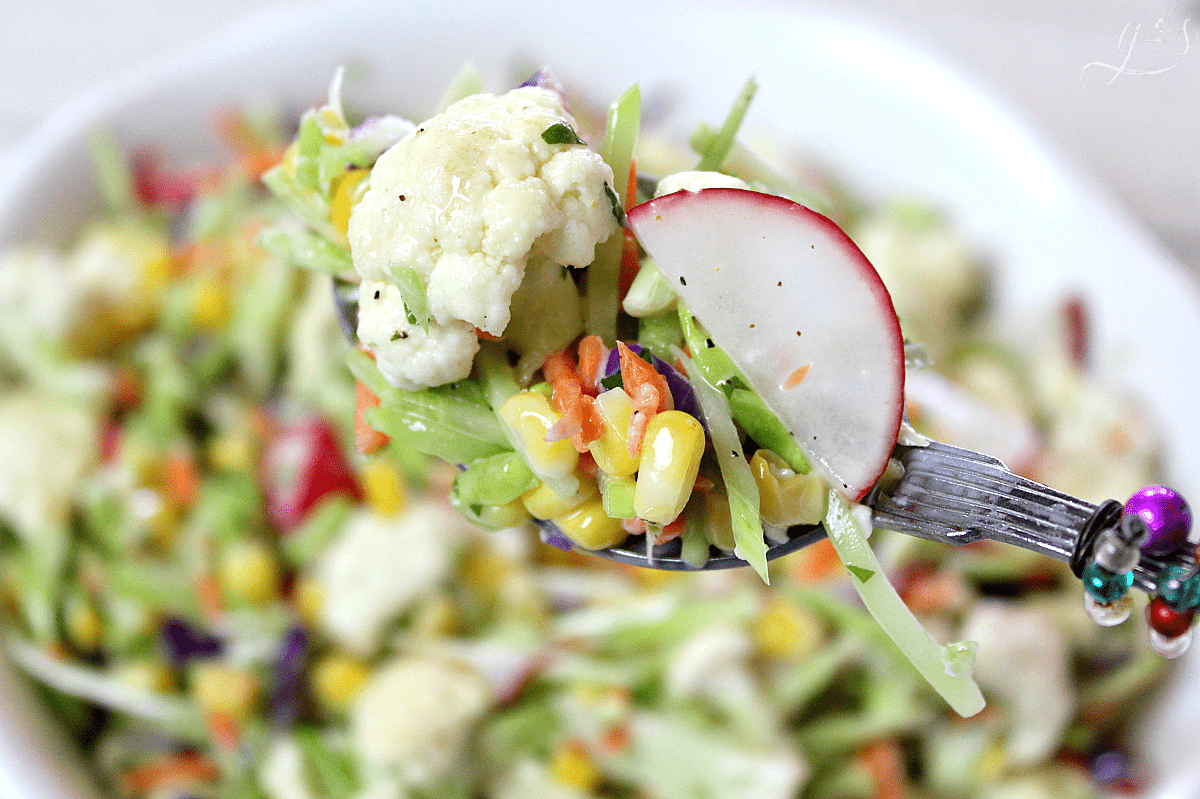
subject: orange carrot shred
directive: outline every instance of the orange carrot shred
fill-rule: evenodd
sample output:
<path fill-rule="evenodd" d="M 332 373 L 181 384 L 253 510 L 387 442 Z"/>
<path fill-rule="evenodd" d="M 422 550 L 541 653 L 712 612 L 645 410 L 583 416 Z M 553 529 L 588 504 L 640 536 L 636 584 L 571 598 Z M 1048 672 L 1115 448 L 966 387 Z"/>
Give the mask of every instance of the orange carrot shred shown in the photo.
<path fill-rule="evenodd" d="M 365 411 L 369 408 L 380 405 L 380 399 L 364 384 L 360 381 L 356 381 L 355 393 L 356 399 L 354 422 L 354 440 L 356 452 L 362 455 L 369 455 L 375 453 L 389 442 L 390 437 L 370 426 L 365 419 Z"/>
<path fill-rule="evenodd" d="M 216 711 L 210 711 L 205 714 L 205 721 L 211 740 L 220 748 L 227 751 L 235 750 L 241 742 L 241 731 L 235 719 L 227 713 Z"/>
<path fill-rule="evenodd" d="M 815 583 L 827 578 L 836 572 L 841 562 L 831 542 L 827 539 L 822 539 L 796 553 L 791 560 L 793 576 L 801 583 Z"/>
<path fill-rule="evenodd" d="M 134 794 L 146 794 L 163 787 L 186 782 L 216 780 L 220 775 L 220 771 L 214 763 L 200 754 L 184 752 L 161 757 L 144 764 L 125 773 L 121 780 L 127 792 Z"/>
<path fill-rule="evenodd" d="M 584 392 L 593 396 L 598 393 L 597 384 L 602 360 L 607 352 L 600 335 L 590 335 L 583 338 L 577 347 L 579 356 L 578 372 Z"/>
<path fill-rule="evenodd" d="M 681 512 L 676 518 L 663 527 L 660 534 L 655 540 L 655 544 L 662 544 L 674 539 L 681 535 L 686 529 L 686 522 L 685 513 Z"/>
<path fill-rule="evenodd" d="M 872 799 L 905 799 L 909 794 L 904 765 L 899 747 L 895 741 L 880 741 L 870 744 L 860 752 L 861 761 L 876 782 L 876 788 Z"/>
<path fill-rule="evenodd" d="M 630 167 L 627 182 L 625 201 L 625 210 L 627 211 L 635 205 L 637 201 L 637 172 L 636 159 L 631 159 Z"/>
<path fill-rule="evenodd" d="M 201 611 L 205 618 L 211 621 L 215 621 L 223 615 L 224 609 L 220 589 L 214 576 L 210 574 L 204 574 L 196 578 L 195 585 L 197 597 Z"/>
<path fill-rule="evenodd" d="M 786 379 L 783 385 L 785 389 L 790 389 L 799 385 L 805 378 L 811 366 L 811 362 L 802 366 L 794 370 Z"/>
<path fill-rule="evenodd" d="M 166 490 L 169 497 L 179 507 L 188 509 L 200 495 L 200 475 L 194 459 L 189 453 L 181 451 L 172 451 L 166 455 L 163 464 L 163 472 Z"/>

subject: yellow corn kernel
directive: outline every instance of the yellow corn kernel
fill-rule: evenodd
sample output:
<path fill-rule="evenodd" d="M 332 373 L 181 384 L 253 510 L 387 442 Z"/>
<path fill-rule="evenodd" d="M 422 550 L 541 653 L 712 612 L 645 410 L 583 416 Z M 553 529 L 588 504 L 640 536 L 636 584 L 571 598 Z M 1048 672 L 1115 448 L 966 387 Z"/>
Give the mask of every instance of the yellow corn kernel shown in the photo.
<path fill-rule="evenodd" d="M 370 173 L 370 169 L 350 169 L 334 182 L 331 200 L 330 220 L 335 229 L 345 236 L 348 230 L 348 223 L 353 208 L 362 195 L 362 190 L 366 188 L 361 185 Z"/>
<path fill-rule="evenodd" d="M 279 565 L 276 556 L 260 541 L 250 539 L 235 542 L 228 546 L 222 554 L 218 572 L 222 593 L 232 601 L 258 605 L 264 605 L 276 599 L 279 595 L 281 578 Z"/>
<path fill-rule="evenodd" d="M 553 523 L 574 543 L 586 550 L 597 550 L 612 546 L 623 540 L 627 535 L 620 520 L 609 517 L 604 511 L 601 499 L 598 494 L 583 502 L 573 510 L 564 515 L 551 518 Z"/>
<path fill-rule="evenodd" d="M 118 667 L 115 672 L 116 679 L 123 684 L 136 690 L 155 693 L 168 693 L 174 690 L 175 682 L 172 670 L 167 664 L 159 659 L 128 662 Z"/>
<path fill-rule="evenodd" d="M 750 464 L 759 492 L 761 517 L 764 523 L 775 527 L 784 528 L 799 524 L 816 524 L 825 516 L 826 494 L 824 480 L 814 473 L 797 474 L 775 453 L 759 449 L 751 459 Z"/>
<path fill-rule="evenodd" d="M 703 530 L 709 543 L 726 552 L 731 552 L 735 549 L 736 543 L 733 532 L 731 511 L 727 494 L 720 491 L 708 491 L 703 494 L 704 524 Z"/>
<path fill-rule="evenodd" d="M 319 582 L 309 576 L 302 576 L 297 580 L 293 589 L 292 601 L 301 619 L 310 626 L 315 627 L 319 626 L 324 602 L 324 592 Z"/>
<path fill-rule="evenodd" d="M 316 664 L 311 672 L 310 681 L 314 699 L 324 709 L 330 712 L 339 713 L 346 711 L 361 690 L 371 673 L 369 665 L 358 659 L 343 653 L 334 653 L 325 657 Z"/>
<path fill-rule="evenodd" d="M 581 791 L 590 792 L 596 789 L 602 779 L 602 774 L 579 743 L 573 741 L 564 743 L 557 748 L 550 763 L 550 774 L 559 782 Z"/>
<path fill-rule="evenodd" d="M 214 273 L 205 278 L 195 286 L 192 297 L 191 320 L 195 327 L 201 330 L 215 331 L 225 327 L 231 315 L 231 303 L 228 293 L 219 276 Z"/>
<path fill-rule="evenodd" d="M 222 433 L 215 437 L 207 444 L 206 455 L 208 463 L 215 469 L 225 471 L 246 471 L 255 465 L 255 456 L 254 447 L 249 435 L 242 431 Z"/>
<path fill-rule="evenodd" d="M 378 458 L 364 468 L 361 475 L 361 484 L 367 505 L 376 513 L 385 516 L 397 516 L 404 510 L 407 498 L 404 477 L 390 459 Z"/>
<path fill-rule="evenodd" d="M 104 623 L 94 602 L 85 597 L 75 594 L 68 597 L 64 604 L 64 625 L 66 634 L 72 645 L 84 653 L 95 653 L 102 644 L 105 630 Z"/>
<path fill-rule="evenodd" d="M 508 577 L 513 568 L 511 562 L 487 546 L 478 546 L 468 550 L 464 556 L 459 569 L 461 580 L 488 597 L 494 596 L 500 586 Z"/>
<path fill-rule="evenodd" d="M 797 603 L 773 598 L 753 624 L 752 637 L 758 651 L 765 656 L 779 658 L 799 658 L 814 651 L 819 647 L 822 634 L 822 626 L 814 616 L 800 607 Z"/>
<path fill-rule="evenodd" d="M 459 611 L 451 600 L 444 595 L 436 594 L 421 600 L 414 609 L 409 630 L 414 634 L 441 638 L 453 634 L 458 630 L 460 618 Z"/>
<path fill-rule="evenodd" d="M 619 477 L 631 476 L 638 470 L 638 461 L 628 453 L 628 438 L 631 419 L 634 410 L 632 400 L 622 388 L 618 387 L 602 393 L 596 398 L 596 406 L 605 422 L 601 437 L 589 444 L 589 448 L 599 468 L 605 473 Z"/>
<path fill-rule="evenodd" d="M 531 516 L 537 519 L 549 519 L 564 515 L 598 493 L 598 486 L 595 480 L 580 480 L 578 490 L 571 496 L 563 497 L 544 483 L 522 495 L 522 503 Z"/>
<path fill-rule="evenodd" d="M 227 715 L 235 722 L 243 721 L 254 713 L 260 690 L 259 680 L 254 673 L 248 670 L 227 665 L 218 661 L 200 661 L 193 668 L 191 673 L 190 694 L 200 709 L 207 713 L 219 713 Z"/>
<path fill-rule="evenodd" d="M 704 429 L 696 418 L 682 411 L 670 410 L 655 415 L 648 424 L 641 455 L 635 493 L 635 510 L 639 518 L 653 523 L 666 524 L 674 520 L 683 509 L 693 490 L 705 444 Z"/>
<path fill-rule="evenodd" d="M 535 473 L 544 480 L 554 480 L 570 478 L 577 464 L 579 454 L 569 439 L 548 442 L 544 439 L 562 415 L 551 407 L 548 399 L 543 393 L 532 391 L 522 391 L 510 397 L 501 407 L 499 415 L 514 435 L 517 443 Z"/>

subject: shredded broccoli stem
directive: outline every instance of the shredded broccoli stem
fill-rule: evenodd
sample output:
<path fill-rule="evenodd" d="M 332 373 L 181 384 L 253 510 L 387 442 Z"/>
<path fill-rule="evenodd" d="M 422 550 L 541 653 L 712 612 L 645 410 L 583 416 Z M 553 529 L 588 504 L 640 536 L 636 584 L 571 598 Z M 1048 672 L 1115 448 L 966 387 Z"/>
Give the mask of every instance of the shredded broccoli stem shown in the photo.
<path fill-rule="evenodd" d="M 758 86 L 756 80 L 752 77 L 747 80 L 729 112 L 720 130 L 709 144 L 696 168 L 702 171 L 715 171 L 720 170 L 730 150 Z"/>
<path fill-rule="evenodd" d="M 676 347 L 675 354 L 684 368 L 686 375 L 694 390 L 710 434 L 728 497 L 735 545 L 734 555 L 744 560 L 769 584 L 765 542 L 759 511 L 759 496 L 757 486 L 742 448 L 739 436 L 730 413 L 727 399 L 719 389 L 709 383 L 690 357 Z"/>
<path fill-rule="evenodd" d="M 92 159 L 100 191 L 108 208 L 115 212 L 126 212 L 136 208 L 136 196 L 127 160 L 121 151 L 111 131 L 104 129 L 93 133 L 89 141 Z"/>
<path fill-rule="evenodd" d="M 482 91 L 484 86 L 484 81 L 482 75 L 474 64 L 469 61 L 463 65 L 452 79 L 442 95 L 437 106 L 439 111 L 444 111 L 458 101 Z"/>
<path fill-rule="evenodd" d="M 589 334 L 599 335 L 608 345 L 616 341 L 616 323 L 619 305 L 619 274 L 624 241 L 624 234 L 619 230 L 597 246 L 595 259 L 587 270 L 586 329 Z M 641 98 L 639 85 L 635 84 L 610 105 L 605 136 L 599 152 L 613 172 L 615 186 L 610 187 L 624 207 L 630 200 L 626 196 L 627 183 L 640 123 Z"/>
<path fill-rule="evenodd" d="M 831 488 L 824 525 L 838 556 L 852 575 L 851 581 L 867 609 L 931 686 L 960 716 L 969 717 L 983 709 L 985 703 L 979 688 L 970 675 L 970 667 L 973 661 L 973 643 L 953 644 L 943 647 L 937 644 L 904 603 L 886 577 L 846 499 Z"/>

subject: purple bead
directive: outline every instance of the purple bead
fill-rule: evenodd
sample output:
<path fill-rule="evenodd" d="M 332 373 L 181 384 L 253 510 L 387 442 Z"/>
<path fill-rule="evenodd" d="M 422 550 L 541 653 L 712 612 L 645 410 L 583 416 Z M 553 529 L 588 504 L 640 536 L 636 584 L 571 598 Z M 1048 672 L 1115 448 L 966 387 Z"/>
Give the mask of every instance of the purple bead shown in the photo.
<path fill-rule="evenodd" d="M 1141 545 L 1141 551 L 1154 556 L 1167 555 L 1183 547 L 1186 543 L 1191 527 L 1191 511 L 1186 501 L 1175 490 L 1162 486 L 1149 486 L 1135 493 L 1125 505 L 1124 514 L 1137 514 L 1144 522 L 1148 529 L 1147 537 Z"/>

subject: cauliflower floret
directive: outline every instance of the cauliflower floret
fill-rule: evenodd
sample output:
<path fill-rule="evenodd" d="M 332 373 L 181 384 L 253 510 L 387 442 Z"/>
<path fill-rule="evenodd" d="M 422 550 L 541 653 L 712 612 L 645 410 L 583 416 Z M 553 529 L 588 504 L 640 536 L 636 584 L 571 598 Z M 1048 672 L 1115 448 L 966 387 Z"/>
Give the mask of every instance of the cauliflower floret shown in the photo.
<path fill-rule="evenodd" d="M 281 736 L 272 741 L 259 770 L 259 781 L 264 791 L 270 799 L 313 799 L 314 795 L 308 780 L 302 751 L 298 743 L 290 736 Z"/>
<path fill-rule="evenodd" d="M 339 536 L 323 553 L 315 568 L 315 576 L 325 598 L 321 610 L 321 622 L 325 632 L 351 651 L 365 655 L 373 652 L 387 623 L 446 576 L 451 566 L 452 553 L 466 534 L 467 524 L 457 513 L 442 504 L 427 502 L 416 506 L 399 518 L 388 518 L 364 511 L 352 516 Z"/>
<path fill-rule="evenodd" d="M 367 190 L 350 215 L 348 234 L 354 266 L 371 290 L 364 292 L 366 310 L 379 284 L 411 287 L 412 280 L 398 280 L 401 268 L 425 286 L 428 315 L 438 327 L 455 329 L 453 355 L 432 368 L 413 353 L 444 347 L 441 329 L 430 344 L 411 342 L 388 358 L 377 359 L 382 373 L 395 385 L 432 386 L 467 376 L 474 351 L 467 353 L 458 333 L 478 328 L 492 335 L 502 335 L 510 322 L 510 299 L 523 280 L 528 259 L 535 254 L 562 265 L 585 266 L 593 259 L 596 245 L 617 231 L 608 195 L 613 173 L 596 152 L 577 144 L 546 144 L 541 135 L 553 125 L 576 125 L 557 93 L 538 87 L 522 87 L 502 95 L 480 94 L 465 98 L 426 122 L 381 155 L 372 169 Z M 379 356 L 379 345 L 392 342 L 393 333 L 411 333 L 398 292 L 381 292 L 380 300 L 396 311 L 379 308 L 360 319 L 360 337 Z"/>
<path fill-rule="evenodd" d="M 1075 694 L 1072 681 L 1069 645 L 1063 633 L 1045 613 L 1036 608 L 998 600 L 977 602 L 966 621 L 962 637 L 979 642 L 974 673 L 982 689 L 1009 705 L 1008 756 L 1018 766 L 1034 765 L 1050 757 L 1062 740 L 1063 732 L 1071 720 L 1075 707 Z"/>
<path fill-rule="evenodd" d="M 418 655 L 397 657 L 379 668 L 358 695 L 351 710 L 350 725 L 354 748 L 368 768 L 397 777 L 405 783 L 423 784 L 447 773 L 461 757 L 471 731 L 493 702 L 492 692 L 484 679 L 464 665 L 434 657 Z"/>
<path fill-rule="evenodd" d="M 736 177 L 713 171 L 684 171 L 665 176 L 659 181 L 655 190 L 655 198 L 683 190 L 694 192 L 709 188 L 728 188 L 749 189 L 748 184 Z"/>
<path fill-rule="evenodd" d="M 444 325 L 430 319 L 425 326 L 409 322 L 399 288 L 389 282 L 375 281 L 361 284 L 360 291 L 358 337 L 375 355 L 377 366 L 393 385 L 405 390 L 416 390 L 461 379 L 469 374 L 474 355 L 479 350 L 479 342 L 472 324 L 460 321 Z"/>

